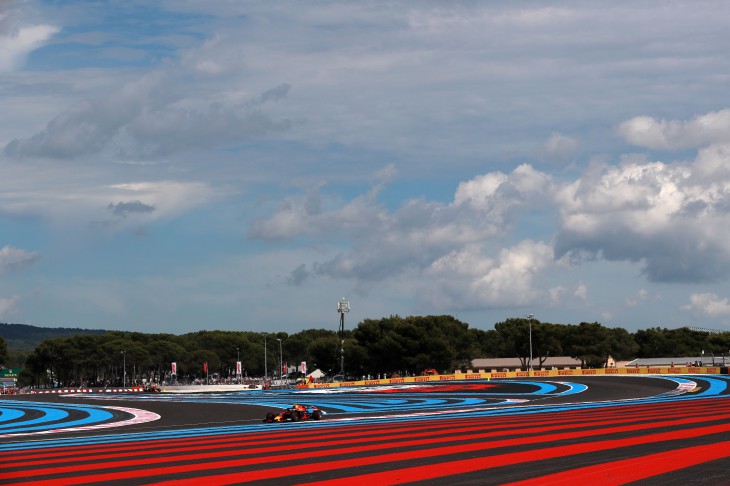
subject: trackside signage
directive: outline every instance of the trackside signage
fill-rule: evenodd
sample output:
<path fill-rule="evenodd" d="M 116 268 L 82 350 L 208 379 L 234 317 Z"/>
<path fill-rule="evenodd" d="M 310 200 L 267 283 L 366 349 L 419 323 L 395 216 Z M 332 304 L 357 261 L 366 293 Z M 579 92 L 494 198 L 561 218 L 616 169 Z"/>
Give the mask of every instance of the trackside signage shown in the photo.
<path fill-rule="evenodd" d="M 727 368 L 714 366 L 710 367 L 679 367 L 646 367 L 618 368 L 543 370 L 495 372 L 480 372 L 458 373 L 445 375 L 417 376 L 362 380 L 337 383 L 315 383 L 298 385 L 297 388 L 330 388 L 360 386 L 372 386 L 394 384 L 417 383 L 436 381 L 471 380 L 509 378 L 593 375 L 631 375 L 674 374 L 727 374 Z"/>

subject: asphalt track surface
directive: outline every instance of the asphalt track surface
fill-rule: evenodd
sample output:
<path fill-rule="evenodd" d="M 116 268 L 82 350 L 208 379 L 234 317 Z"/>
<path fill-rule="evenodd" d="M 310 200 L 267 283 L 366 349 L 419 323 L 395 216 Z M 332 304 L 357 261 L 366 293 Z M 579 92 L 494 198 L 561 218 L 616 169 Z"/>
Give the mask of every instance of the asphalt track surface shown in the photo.
<path fill-rule="evenodd" d="M 541 485 L 552 484 L 730 484 L 730 380 L 724 376 L 605 376 L 546 379 L 451 382 L 349 389 L 260 391 L 200 394 L 78 395 L 23 395 L 0 401 L 0 483 L 25 485 L 60 484 L 305 484 L 309 485 L 354 484 L 380 485 L 406 483 L 464 485 L 507 484 Z M 265 424 L 262 420 L 267 413 L 294 403 L 315 404 L 328 413 L 322 421 Z"/>

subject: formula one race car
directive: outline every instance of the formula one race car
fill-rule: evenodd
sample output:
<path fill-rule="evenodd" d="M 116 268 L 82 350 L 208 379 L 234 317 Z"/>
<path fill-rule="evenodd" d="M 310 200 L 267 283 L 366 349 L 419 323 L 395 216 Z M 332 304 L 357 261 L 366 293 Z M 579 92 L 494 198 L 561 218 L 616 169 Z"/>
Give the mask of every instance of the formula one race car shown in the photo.
<path fill-rule="evenodd" d="M 278 413 L 271 412 L 267 413 L 266 417 L 263 422 L 267 423 L 293 421 L 291 422 L 297 422 L 303 420 L 320 420 L 324 412 L 315 406 L 298 404 L 294 404 L 292 407 L 285 409 Z"/>

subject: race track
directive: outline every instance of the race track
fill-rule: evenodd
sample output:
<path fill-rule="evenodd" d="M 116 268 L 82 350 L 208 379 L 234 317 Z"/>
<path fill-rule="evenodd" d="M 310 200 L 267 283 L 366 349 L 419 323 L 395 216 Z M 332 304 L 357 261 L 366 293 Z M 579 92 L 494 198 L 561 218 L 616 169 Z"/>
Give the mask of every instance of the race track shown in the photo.
<path fill-rule="evenodd" d="M 0 483 L 29 485 L 52 484 L 244 484 L 391 484 L 411 482 L 422 484 L 639 484 L 727 484 L 730 480 L 730 384 L 726 376 L 614 376 L 572 377 L 561 381 L 546 379 L 451 382 L 349 389 L 258 391 L 199 394 L 138 394 L 26 395 L 0 401 Z M 294 403 L 315 404 L 328 413 L 322 421 L 266 424 L 261 421 L 267 413 Z"/>

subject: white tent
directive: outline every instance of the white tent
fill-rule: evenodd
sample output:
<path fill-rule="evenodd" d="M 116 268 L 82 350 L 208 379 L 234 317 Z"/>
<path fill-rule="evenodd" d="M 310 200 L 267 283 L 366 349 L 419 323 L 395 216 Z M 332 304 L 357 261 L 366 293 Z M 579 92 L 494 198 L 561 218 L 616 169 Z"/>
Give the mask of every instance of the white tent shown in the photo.
<path fill-rule="evenodd" d="M 325 375 L 320 369 L 316 369 L 311 373 L 307 375 L 306 374 L 307 378 L 319 379 L 325 376 Z"/>

